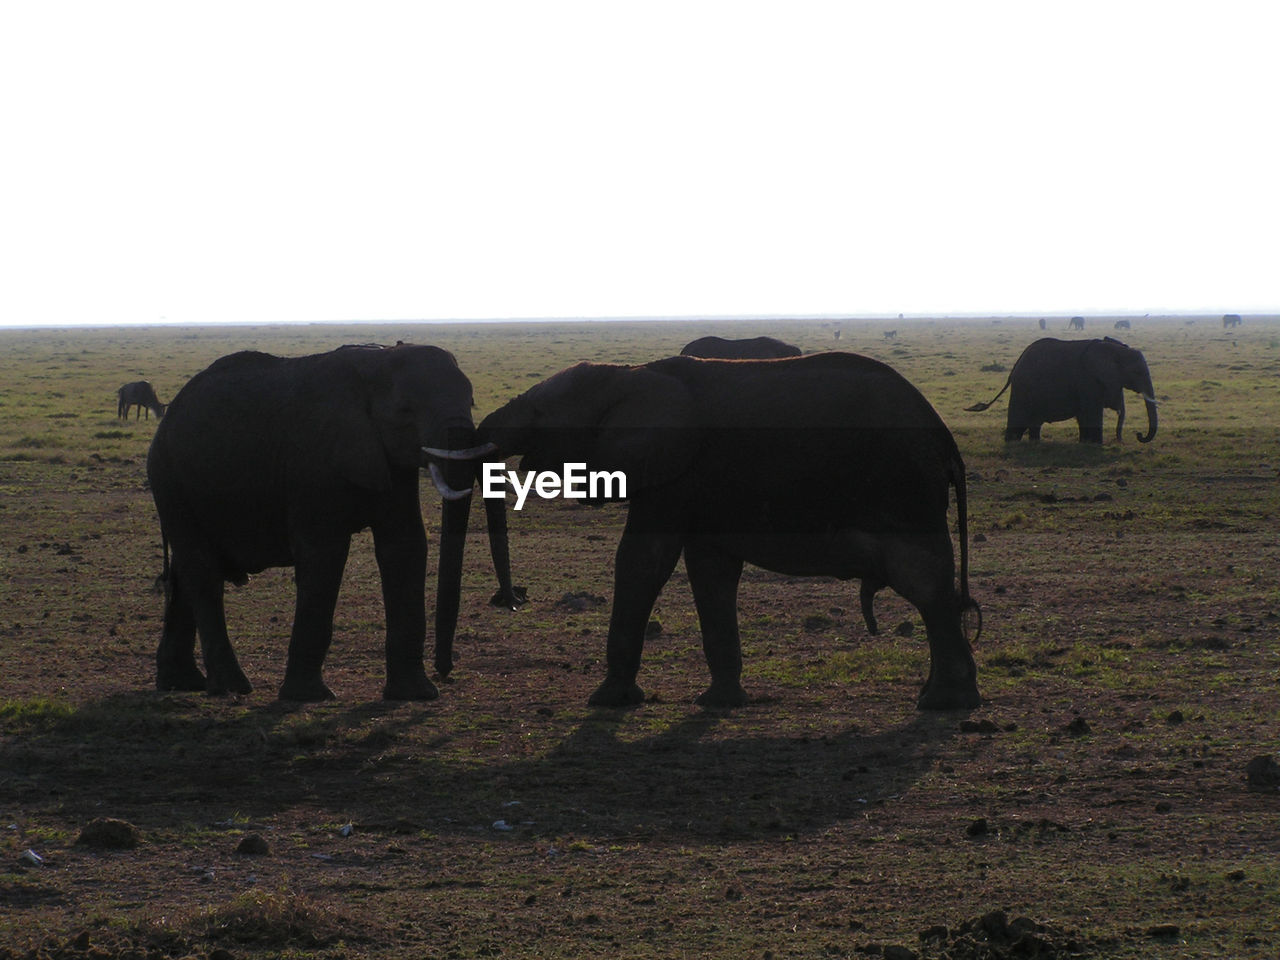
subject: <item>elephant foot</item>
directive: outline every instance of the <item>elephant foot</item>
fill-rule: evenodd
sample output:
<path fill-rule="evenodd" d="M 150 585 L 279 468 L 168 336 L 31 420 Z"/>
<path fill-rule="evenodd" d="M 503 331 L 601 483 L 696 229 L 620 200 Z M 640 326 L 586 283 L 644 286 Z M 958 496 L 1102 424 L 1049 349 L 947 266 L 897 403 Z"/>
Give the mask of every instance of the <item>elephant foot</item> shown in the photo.
<path fill-rule="evenodd" d="M 205 689 L 210 696 L 223 696 L 231 694 L 246 695 L 252 692 L 252 686 L 240 669 L 236 668 L 232 670 L 210 670 Z"/>
<path fill-rule="evenodd" d="M 973 709 L 981 706 L 981 698 L 976 685 L 976 681 L 970 681 L 946 685 L 932 681 L 926 684 L 918 698 L 917 707 L 922 710 L 946 710 Z"/>
<path fill-rule="evenodd" d="M 749 700 L 746 693 L 739 683 L 719 683 L 713 682 L 709 688 L 696 698 L 695 703 L 705 708 L 731 708 L 744 706 Z"/>
<path fill-rule="evenodd" d="M 618 707 L 636 706 L 644 701 L 644 694 L 641 688 L 632 681 L 617 681 L 606 679 L 591 695 L 588 700 L 589 705 L 595 706 Z"/>
<path fill-rule="evenodd" d="M 161 666 L 157 667 L 156 689 L 163 692 L 168 691 L 201 692 L 207 690 L 207 682 L 204 675 L 193 661 L 187 664 L 172 666 Z"/>
<path fill-rule="evenodd" d="M 425 701 L 434 700 L 439 697 L 439 690 L 423 672 L 418 676 L 390 679 L 384 684 L 383 699 L 390 701 Z"/>
<path fill-rule="evenodd" d="M 286 678 L 278 693 L 278 699 L 287 701 L 308 702 L 317 702 L 336 699 L 333 693 L 318 676 L 310 679 Z"/>

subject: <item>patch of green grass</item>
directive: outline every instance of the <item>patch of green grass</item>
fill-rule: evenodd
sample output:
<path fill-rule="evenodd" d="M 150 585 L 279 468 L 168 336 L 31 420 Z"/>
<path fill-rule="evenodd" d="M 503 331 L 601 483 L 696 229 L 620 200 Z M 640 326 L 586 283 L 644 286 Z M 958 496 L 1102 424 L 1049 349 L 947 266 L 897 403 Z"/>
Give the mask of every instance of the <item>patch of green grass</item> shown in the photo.
<path fill-rule="evenodd" d="M 45 727 L 68 720 L 76 712 L 69 703 L 39 697 L 26 700 L 8 700 L 0 701 L 0 724 L 5 731 L 16 733 L 22 730 Z"/>

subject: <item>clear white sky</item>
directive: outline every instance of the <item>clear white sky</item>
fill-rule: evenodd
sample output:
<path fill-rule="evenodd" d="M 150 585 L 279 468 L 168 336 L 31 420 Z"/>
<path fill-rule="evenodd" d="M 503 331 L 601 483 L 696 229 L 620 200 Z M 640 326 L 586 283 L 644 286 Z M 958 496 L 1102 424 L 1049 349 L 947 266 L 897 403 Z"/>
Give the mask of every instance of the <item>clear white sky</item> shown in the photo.
<path fill-rule="evenodd" d="M 1280 83 L 1274 3 L 1090 2 L 609 2 L 270 2 L 41 1 L 0 5 L 0 324 L 30 324 L 673 315 L 1280 311 Z"/>

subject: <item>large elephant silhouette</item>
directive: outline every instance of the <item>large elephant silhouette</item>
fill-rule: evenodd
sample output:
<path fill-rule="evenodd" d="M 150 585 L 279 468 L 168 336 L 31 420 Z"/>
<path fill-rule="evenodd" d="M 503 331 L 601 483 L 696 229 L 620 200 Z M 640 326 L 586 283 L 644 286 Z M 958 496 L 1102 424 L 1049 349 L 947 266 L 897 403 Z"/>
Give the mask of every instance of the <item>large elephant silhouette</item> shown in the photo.
<path fill-rule="evenodd" d="M 147 460 L 147 472 L 161 524 L 167 589 L 163 630 L 157 653 L 157 688 L 247 694 L 251 689 L 228 639 L 223 602 L 224 582 L 240 583 L 267 567 L 295 567 L 296 607 L 280 699 L 308 701 L 332 698 L 321 668 L 331 641 L 335 606 L 352 534 L 367 527 L 372 531 L 386 614 L 386 699 L 434 699 L 439 693 L 423 669 L 427 543 L 420 511 L 418 470 L 426 464 L 444 500 L 436 611 L 436 638 L 451 641 L 458 615 L 463 545 L 477 465 L 470 382 L 447 351 L 431 346 L 398 345 L 392 348 L 348 347 L 309 357 L 282 358 L 249 351 L 224 357 L 193 378 L 174 398 L 154 437 Z M 490 512 L 501 598 L 515 605 L 506 553 L 505 516 L 496 507 Z M 196 666 L 193 646 L 198 632 L 206 675 Z"/>
<path fill-rule="evenodd" d="M 674 357 L 635 367 L 584 363 L 558 373 L 484 418 L 477 433 L 504 457 L 522 453 L 521 469 L 543 471 L 578 462 L 595 471 L 622 471 L 627 478 L 628 516 L 616 556 L 614 596 L 606 650 L 607 676 L 590 698 L 591 704 L 617 706 L 638 703 L 644 696 L 636 681 L 651 608 L 683 550 L 712 684 L 697 700 L 705 706 L 733 706 L 745 703 L 736 595 L 745 562 L 793 575 L 828 575 L 893 588 L 920 611 L 928 633 L 931 666 L 917 704 L 934 710 L 978 705 L 975 663 L 962 624 L 962 613 L 978 609 L 968 590 L 967 513 L 964 464 L 950 431 L 920 392 L 889 366 L 859 355 L 830 353 L 788 359 L 727 361 Z M 956 491 L 960 545 L 959 590 L 947 516 L 951 487 Z"/>
<path fill-rule="evenodd" d="M 764 336 L 739 339 L 728 339 L 717 336 L 706 336 L 690 342 L 681 350 L 681 355 L 712 359 L 764 359 L 800 356 L 802 352 L 800 348 L 772 337 Z"/>
<path fill-rule="evenodd" d="M 1142 395 L 1148 416 L 1148 433 L 1136 435 L 1143 444 L 1154 439 L 1158 426 L 1157 405 L 1149 369 L 1141 352 L 1111 337 L 1081 341 L 1066 341 L 1045 337 L 1030 344 L 1018 358 L 1003 387 L 992 400 L 965 408 L 970 411 L 983 411 L 992 405 L 1006 390 L 1011 388 L 1005 436 L 1007 442 L 1019 441 L 1025 433 L 1031 441 L 1038 441 L 1043 423 L 1074 419 L 1078 424 L 1080 442 L 1102 443 L 1103 409 L 1117 410 L 1116 439 L 1120 441 L 1125 417 L 1124 388 Z"/>

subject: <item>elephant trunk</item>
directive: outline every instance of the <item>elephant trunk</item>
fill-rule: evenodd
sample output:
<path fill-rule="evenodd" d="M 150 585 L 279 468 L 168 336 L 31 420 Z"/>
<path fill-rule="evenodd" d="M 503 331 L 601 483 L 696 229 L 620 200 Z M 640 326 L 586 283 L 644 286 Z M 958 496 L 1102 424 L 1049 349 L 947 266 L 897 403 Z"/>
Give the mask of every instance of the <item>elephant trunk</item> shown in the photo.
<path fill-rule="evenodd" d="M 1153 392 L 1149 392 L 1144 395 L 1144 401 L 1147 413 L 1148 423 L 1148 429 L 1146 434 L 1137 433 L 1137 439 L 1142 443 L 1148 443 L 1155 437 L 1158 426 L 1157 404 L 1154 398 Z"/>
<path fill-rule="evenodd" d="M 442 503 L 440 556 L 438 570 L 437 597 L 435 612 L 435 653 L 434 660 L 437 673 L 443 678 L 451 672 L 453 660 L 453 645 L 460 604 L 461 579 L 464 547 L 467 534 L 471 498 L 467 496 L 456 499 L 445 499 Z"/>
<path fill-rule="evenodd" d="M 467 535 L 471 497 L 444 500 L 442 507 L 442 527 L 437 596 L 434 665 L 439 676 L 447 677 L 453 668 L 454 642 L 460 599 L 460 586 L 463 558 L 463 548 Z M 526 588 L 512 584 L 505 502 L 504 498 L 485 498 L 486 521 L 491 555 L 498 582 L 498 592 L 490 599 L 491 604 L 513 610 L 518 609 L 527 599 Z M 478 478 L 480 463 L 474 461 L 469 465 L 473 481 Z"/>

